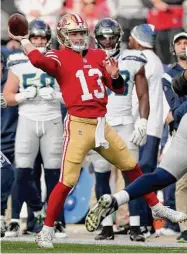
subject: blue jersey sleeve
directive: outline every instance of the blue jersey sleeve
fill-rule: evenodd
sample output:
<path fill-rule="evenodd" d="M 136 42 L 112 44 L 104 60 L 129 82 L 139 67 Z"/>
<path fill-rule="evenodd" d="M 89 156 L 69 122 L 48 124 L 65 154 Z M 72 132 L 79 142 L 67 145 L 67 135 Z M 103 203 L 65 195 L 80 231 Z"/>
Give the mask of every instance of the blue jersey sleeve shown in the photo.
<path fill-rule="evenodd" d="M 186 112 L 187 114 L 187 100 L 183 102 L 179 107 L 174 110 L 174 115 L 173 113 L 174 119 L 175 121 L 180 122 L 181 119 Z"/>
<path fill-rule="evenodd" d="M 172 78 L 168 75 L 170 74 L 165 73 L 163 79 L 162 77 L 163 90 L 167 101 L 169 105 L 172 112 L 181 104 L 179 99 L 172 89 L 171 86 Z"/>

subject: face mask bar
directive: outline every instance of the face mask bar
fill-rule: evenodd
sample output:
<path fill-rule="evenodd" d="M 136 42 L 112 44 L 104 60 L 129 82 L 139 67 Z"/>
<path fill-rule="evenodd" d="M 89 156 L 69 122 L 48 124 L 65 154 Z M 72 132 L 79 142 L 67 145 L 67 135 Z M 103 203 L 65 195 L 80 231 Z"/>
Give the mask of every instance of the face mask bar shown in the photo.
<path fill-rule="evenodd" d="M 106 52 L 108 56 L 112 56 L 116 53 L 118 48 L 119 48 L 119 45 L 120 41 L 119 36 L 110 34 L 103 34 L 105 35 L 100 35 L 96 37 L 96 41 L 98 45 L 101 49 L 105 50 L 105 52 Z"/>
<path fill-rule="evenodd" d="M 60 40 L 60 43 L 64 45 L 64 46 L 72 49 L 77 52 L 82 52 L 84 50 L 88 49 L 89 45 L 89 32 L 86 28 L 85 30 L 72 30 L 65 33 L 62 31 L 60 32 L 61 34 L 65 39 L 63 43 Z M 84 37 L 82 43 L 80 40 L 79 44 L 77 41 L 76 43 L 71 40 L 70 37 L 70 33 L 75 33 L 77 32 L 84 32 Z"/>

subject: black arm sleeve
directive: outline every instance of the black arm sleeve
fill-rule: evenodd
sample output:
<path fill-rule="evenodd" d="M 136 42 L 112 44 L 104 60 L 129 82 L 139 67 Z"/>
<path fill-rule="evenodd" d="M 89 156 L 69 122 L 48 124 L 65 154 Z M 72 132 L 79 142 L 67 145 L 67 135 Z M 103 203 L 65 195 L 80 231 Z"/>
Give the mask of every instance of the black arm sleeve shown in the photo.
<path fill-rule="evenodd" d="M 172 87 L 174 91 L 178 96 L 182 96 L 187 95 L 187 81 L 184 76 L 184 70 L 180 75 L 175 78 L 172 83 Z"/>
<path fill-rule="evenodd" d="M 116 79 L 112 79 L 112 87 L 115 89 L 120 89 L 124 87 L 124 80 L 120 74 L 119 77 Z"/>

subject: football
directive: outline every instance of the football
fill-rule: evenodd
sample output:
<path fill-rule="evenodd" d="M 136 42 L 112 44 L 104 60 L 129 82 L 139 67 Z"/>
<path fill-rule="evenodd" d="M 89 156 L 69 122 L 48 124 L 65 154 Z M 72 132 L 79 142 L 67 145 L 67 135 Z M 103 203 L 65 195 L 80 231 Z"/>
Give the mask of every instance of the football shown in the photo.
<path fill-rule="evenodd" d="M 8 23 L 9 29 L 11 33 L 15 36 L 23 36 L 27 34 L 28 34 L 28 27 L 29 27 L 27 19 L 22 15 L 18 13 L 14 13 L 14 14 L 10 16 Z"/>

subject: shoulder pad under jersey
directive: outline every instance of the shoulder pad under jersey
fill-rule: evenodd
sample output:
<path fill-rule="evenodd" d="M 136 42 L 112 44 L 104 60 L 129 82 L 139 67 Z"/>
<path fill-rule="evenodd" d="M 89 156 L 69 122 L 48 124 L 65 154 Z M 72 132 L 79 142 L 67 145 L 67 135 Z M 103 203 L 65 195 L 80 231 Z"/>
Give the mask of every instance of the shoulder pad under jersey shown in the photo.
<path fill-rule="evenodd" d="M 18 64 L 25 63 L 29 61 L 28 57 L 22 52 L 18 52 L 20 53 L 16 53 L 10 54 L 7 60 L 7 67 L 9 68 L 14 66 Z"/>
<path fill-rule="evenodd" d="M 138 50 L 124 50 L 121 56 L 121 60 L 130 60 L 143 63 L 146 64 L 147 62 L 146 56 L 144 55 L 142 51 Z"/>

